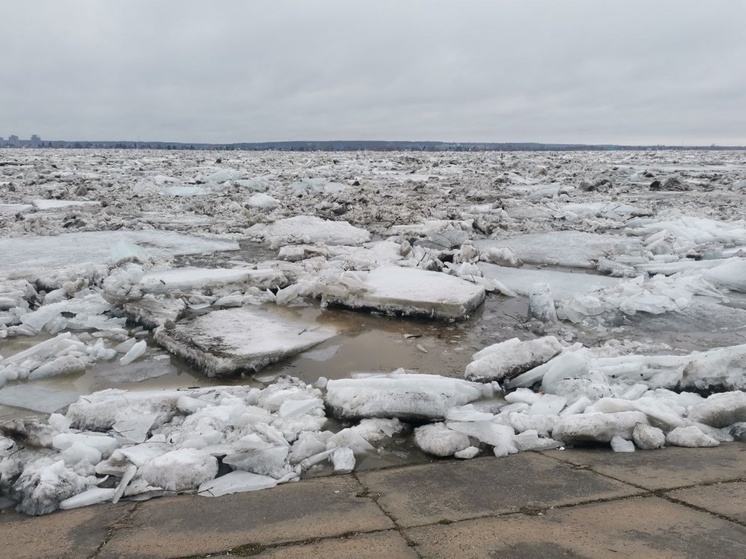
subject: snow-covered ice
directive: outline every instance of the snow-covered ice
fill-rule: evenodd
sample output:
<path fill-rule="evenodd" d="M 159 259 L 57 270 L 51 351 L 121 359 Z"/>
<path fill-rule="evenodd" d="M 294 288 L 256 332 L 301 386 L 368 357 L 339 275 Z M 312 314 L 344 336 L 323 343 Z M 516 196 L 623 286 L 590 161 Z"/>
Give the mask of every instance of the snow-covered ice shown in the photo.
<path fill-rule="evenodd" d="M 258 309 L 242 308 L 214 311 L 179 322 L 171 328 L 160 328 L 154 336 L 157 342 L 173 353 L 193 362 L 208 376 L 224 376 L 246 371 L 256 372 L 269 364 L 304 351 L 334 336 L 336 332 L 326 327 Z"/>
<path fill-rule="evenodd" d="M 219 251 L 233 251 L 239 248 L 235 241 L 216 239 L 185 235 L 173 232 L 154 231 L 102 231 L 73 233 L 44 237 L 24 237 L 0 239 L 0 252 L 5 256 L 0 263 L 0 273 L 36 272 L 80 265 L 86 263 L 106 263 L 110 257 L 110 247 L 121 241 L 133 243 L 144 248 L 148 255 L 159 257 L 175 255 L 198 254 Z"/>
<path fill-rule="evenodd" d="M 257 224 L 247 230 L 247 234 L 267 241 L 271 246 L 275 247 L 288 243 L 324 243 L 334 245 L 354 245 L 361 244 L 370 240 L 370 233 L 362 228 L 355 227 L 344 221 L 329 221 L 313 216 L 301 215 L 279 220 L 268 224 Z"/>
<path fill-rule="evenodd" d="M 462 380 L 431 375 L 409 373 L 402 370 L 386 375 L 373 375 L 350 379 L 330 380 L 327 385 L 326 403 L 335 415 L 342 418 L 393 417 L 404 419 L 443 419 L 449 408 L 466 404 L 484 397 L 492 397 L 499 387 L 489 384 L 474 383 Z"/>
<path fill-rule="evenodd" d="M 373 309 L 387 313 L 429 317 L 450 320 L 463 319 L 467 317 L 484 301 L 485 293 L 484 288 L 455 277 L 439 273 L 394 266 L 383 266 L 368 272 L 347 272 L 339 276 L 325 280 L 320 289 L 326 301 L 354 308 Z"/>

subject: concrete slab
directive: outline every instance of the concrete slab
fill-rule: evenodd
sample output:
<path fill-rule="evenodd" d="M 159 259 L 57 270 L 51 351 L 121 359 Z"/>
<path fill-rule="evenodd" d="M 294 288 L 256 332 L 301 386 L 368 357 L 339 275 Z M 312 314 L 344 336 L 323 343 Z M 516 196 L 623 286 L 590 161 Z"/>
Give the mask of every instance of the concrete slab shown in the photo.
<path fill-rule="evenodd" d="M 82 557 L 91 557 L 108 536 L 110 527 L 131 512 L 135 505 L 131 503 L 121 503 L 116 505 L 103 505 L 61 512 L 38 517 L 31 517 L 10 512 L 0 513 L 0 555 L 5 559 L 78 559 Z"/>
<path fill-rule="evenodd" d="M 718 447 L 697 449 L 674 447 L 650 451 L 639 451 L 632 453 L 615 453 L 605 449 L 574 449 L 562 451 L 547 451 L 546 455 L 575 465 L 589 467 L 594 471 L 650 490 L 667 489 L 720 481 L 734 480 L 746 478 L 746 444 L 737 442 L 723 444 Z"/>
<path fill-rule="evenodd" d="M 153 500 L 140 505 L 127 524 L 116 532 L 100 553 L 99 558 L 156 558 L 179 557 L 221 552 L 240 546 L 252 547 L 336 536 L 357 532 L 391 529 L 393 524 L 370 499 L 356 496 L 362 492 L 360 484 L 351 476 L 311 480 L 278 486 L 272 490 L 230 495 L 218 498 L 186 496 Z"/>
<path fill-rule="evenodd" d="M 356 559 L 419 559 L 417 553 L 408 544 L 399 532 L 391 530 L 383 532 L 356 535 L 351 537 L 336 538 L 300 545 L 295 545 L 273 548 L 252 556 L 258 559 L 306 559 L 313 557 L 328 559 L 348 559 L 352 557 Z"/>
<path fill-rule="evenodd" d="M 454 521 L 517 511 L 528 508 L 542 508 L 638 494 L 639 490 L 585 470 L 578 470 L 542 455 L 529 452 L 498 459 L 487 457 L 465 462 L 438 462 L 427 465 L 369 472 L 357 475 L 365 488 L 378 498 L 378 503 L 401 526 L 409 527 L 444 521 Z"/>
<path fill-rule="evenodd" d="M 655 497 L 637 497 L 629 499 L 545 511 L 543 515 L 513 515 L 505 517 L 473 520 L 449 525 L 437 525 L 405 530 L 405 534 L 414 541 L 419 555 L 433 559 L 457 557 L 461 559 L 492 557 L 503 559 L 519 558 L 552 559 L 559 557 L 607 558 L 634 557 L 681 557 L 709 559 L 713 557 L 746 557 L 746 528 L 719 518 Z"/>
<path fill-rule="evenodd" d="M 746 482 L 740 481 L 738 482 L 728 482 L 676 490 L 667 493 L 668 496 L 673 498 L 728 518 L 746 525 Z"/>

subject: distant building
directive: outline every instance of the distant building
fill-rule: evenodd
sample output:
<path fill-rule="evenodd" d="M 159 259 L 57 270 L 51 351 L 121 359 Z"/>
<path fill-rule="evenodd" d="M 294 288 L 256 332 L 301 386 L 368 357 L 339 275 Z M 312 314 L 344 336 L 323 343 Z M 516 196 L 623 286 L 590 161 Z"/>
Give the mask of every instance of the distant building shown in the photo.
<path fill-rule="evenodd" d="M 40 147 L 41 145 L 41 138 L 37 135 L 32 135 L 30 141 L 30 145 L 33 147 Z"/>
<path fill-rule="evenodd" d="M 16 135 L 13 135 L 9 136 L 8 141 L 7 143 L 12 147 L 20 147 L 21 144 L 18 136 Z"/>

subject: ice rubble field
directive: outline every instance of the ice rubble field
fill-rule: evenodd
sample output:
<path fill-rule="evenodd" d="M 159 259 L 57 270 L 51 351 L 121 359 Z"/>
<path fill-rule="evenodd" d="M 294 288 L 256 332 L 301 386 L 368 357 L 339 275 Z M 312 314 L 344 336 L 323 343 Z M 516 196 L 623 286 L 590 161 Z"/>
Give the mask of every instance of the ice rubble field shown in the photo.
<path fill-rule="evenodd" d="M 0 505 L 33 515 L 120 499 L 140 500 L 181 491 L 208 496 L 264 489 L 312 475 L 350 472 L 368 457 L 395 452 L 392 441 L 411 441 L 427 455 L 465 459 L 582 444 L 606 445 L 618 453 L 672 446 L 702 447 L 746 439 L 746 156 L 743 152 L 439 153 L 292 153 L 3 150 L 0 154 L 0 421 Z M 262 376 L 261 368 L 298 354 L 324 362 L 344 343 L 333 321 L 313 320 L 303 308 L 333 317 L 338 307 L 379 314 L 382 321 L 415 320 L 465 325 L 466 331 L 491 327 L 480 314 L 482 305 L 496 309 L 520 301 L 527 310 L 509 336 L 488 333 L 465 368 L 442 377 L 425 370 L 372 374 L 373 364 L 348 370 L 344 378 L 307 382 L 285 375 Z M 230 382 L 198 387 L 156 385 L 184 361 L 205 375 Z M 91 374 L 121 387 L 87 393 L 81 380 Z M 676 334 L 687 330 L 686 344 Z"/>

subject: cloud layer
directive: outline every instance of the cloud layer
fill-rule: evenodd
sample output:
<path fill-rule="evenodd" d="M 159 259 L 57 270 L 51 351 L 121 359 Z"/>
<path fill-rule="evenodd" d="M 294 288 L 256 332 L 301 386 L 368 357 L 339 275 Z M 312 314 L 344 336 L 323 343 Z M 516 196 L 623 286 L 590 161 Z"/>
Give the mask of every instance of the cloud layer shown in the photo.
<path fill-rule="evenodd" d="M 589 143 L 746 144 L 746 112 L 744 108 L 746 40 L 742 27 L 746 17 L 746 3 L 727 0 L 644 0 L 522 0 L 445 2 L 434 0 L 317 0 L 310 2 L 275 0 L 228 0 L 37 1 L 0 0 L 2 49 L 0 57 L 0 136 L 37 134 L 49 139 L 205 141 L 214 142 L 350 139 L 577 142 Z"/>

